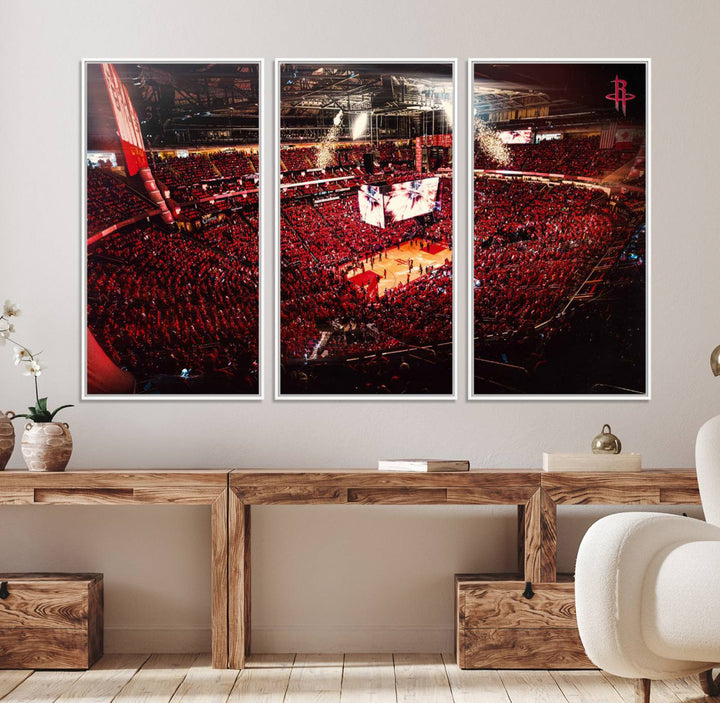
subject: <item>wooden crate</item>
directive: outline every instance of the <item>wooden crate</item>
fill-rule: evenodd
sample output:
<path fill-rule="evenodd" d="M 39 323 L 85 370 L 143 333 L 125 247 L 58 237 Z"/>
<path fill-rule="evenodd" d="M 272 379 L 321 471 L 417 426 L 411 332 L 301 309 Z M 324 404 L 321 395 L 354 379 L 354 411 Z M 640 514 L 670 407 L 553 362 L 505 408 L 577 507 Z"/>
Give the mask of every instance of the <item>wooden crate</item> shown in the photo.
<path fill-rule="evenodd" d="M 101 657 L 103 652 L 103 574 L 70 574 L 54 573 L 6 574 L 0 573 L 0 597 L 0 618 L 0 669 L 87 669 Z"/>
<path fill-rule="evenodd" d="M 532 598 L 524 597 L 526 584 L 518 574 L 494 574 L 468 575 L 460 574 L 455 576 L 456 616 L 456 661 L 461 669 L 489 668 L 494 669 L 562 669 L 595 668 L 586 655 L 579 637 L 575 615 L 574 584 L 571 575 L 558 575 L 558 582 L 531 583 Z"/>

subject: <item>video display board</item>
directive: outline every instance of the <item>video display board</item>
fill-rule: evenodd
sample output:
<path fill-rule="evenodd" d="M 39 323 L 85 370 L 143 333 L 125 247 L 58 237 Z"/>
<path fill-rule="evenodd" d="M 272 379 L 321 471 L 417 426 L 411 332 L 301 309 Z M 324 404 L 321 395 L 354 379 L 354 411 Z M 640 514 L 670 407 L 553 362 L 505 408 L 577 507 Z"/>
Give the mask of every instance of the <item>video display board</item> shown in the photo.
<path fill-rule="evenodd" d="M 391 222 L 397 222 L 430 213 L 435 207 L 438 192 L 439 176 L 424 179 L 394 184 L 389 192 L 385 197 L 385 207 L 386 219 Z"/>
<path fill-rule="evenodd" d="M 361 218 L 363 221 L 372 226 L 385 228 L 384 202 L 383 196 L 378 186 L 362 185 L 358 192 L 358 201 Z"/>

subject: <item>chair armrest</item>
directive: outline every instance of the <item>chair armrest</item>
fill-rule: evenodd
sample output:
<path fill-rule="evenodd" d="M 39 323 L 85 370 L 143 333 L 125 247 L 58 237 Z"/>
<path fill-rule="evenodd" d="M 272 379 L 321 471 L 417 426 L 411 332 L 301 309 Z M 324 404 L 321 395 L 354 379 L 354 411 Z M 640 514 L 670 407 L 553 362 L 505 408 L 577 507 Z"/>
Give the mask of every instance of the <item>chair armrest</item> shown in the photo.
<path fill-rule="evenodd" d="M 710 668 L 707 662 L 673 659 L 661 656 L 649 648 L 643 636 L 642 619 L 643 590 L 648 568 L 657 555 L 670 547 L 697 541 L 720 541 L 720 528 L 691 518 L 657 513 L 622 513 L 605 517 L 591 526 L 581 543 L 576 563 L 575 588 L 578 625 L 581 639 L 591 661 L 608 672 L 624 677 L 658 679 L 692 674 Z"/>

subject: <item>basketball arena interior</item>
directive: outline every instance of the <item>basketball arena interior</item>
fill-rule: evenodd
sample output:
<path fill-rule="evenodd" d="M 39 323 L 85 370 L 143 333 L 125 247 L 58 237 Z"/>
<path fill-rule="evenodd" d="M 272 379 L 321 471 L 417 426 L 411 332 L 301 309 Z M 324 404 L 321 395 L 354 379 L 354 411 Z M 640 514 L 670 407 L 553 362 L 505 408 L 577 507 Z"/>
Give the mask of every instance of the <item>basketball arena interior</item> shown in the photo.
<path fill-rule="evenodd" d="M 280 90 L 280 390 L 283 395 L 445 395 L 453 393 L 453 80 L 451 63 L 280 64 L 278 75 Z"/>
<path fill-rule="evenodd" d="M 278 267 L 276 271 L 278 389 L 280 396 L 452 396 L 454 387 L 454 215 L 453 63 L 277 63 L 278 117 Z M 472 288 L 471 393 L 477 396 L 640 395 L 646 392 L 646 289 L 645 64 L 491 63 L 472 64 Z M 259 64 L 141 64 L 87 64 L 87 394 L 259 394 Z"/>
<path fill-rule="evenodd" d="M 473 76 L 474 139 L 473 246 L 474 360 L 473 392 L 477 395 L 643 395 L 646 391 L 646 145 L 645 63 L 598 63 L 492 64 L 475 62 Z"/>
<path fill-rule="evenodd" d="M 258 253 L 259 247 L 258 202 L 259 165 L 258 64 L 185 64 L 89 63 L 87 67 L 87 394 L 258 394 Z"/>

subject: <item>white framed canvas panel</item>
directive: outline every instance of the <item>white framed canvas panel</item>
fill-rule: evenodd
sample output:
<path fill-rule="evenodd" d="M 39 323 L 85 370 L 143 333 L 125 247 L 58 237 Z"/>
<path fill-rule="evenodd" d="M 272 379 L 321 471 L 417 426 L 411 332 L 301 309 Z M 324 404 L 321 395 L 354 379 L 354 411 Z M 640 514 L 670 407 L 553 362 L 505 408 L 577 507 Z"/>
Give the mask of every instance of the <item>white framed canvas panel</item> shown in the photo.
<path fill-rule="evenodd" d="M 261 270 L 263 254 L 259 200 L 262 165 L 262 59 L 85 59 L 82 63 L 82 302 L 82 400 L 257 400 L 262 398 L 261 337 Z"/>
<path fill-rule="evenodd" d="M 469 257 L 468 398 L 483 400 L 644 400 L 650 399 L 650 63 L 649 59 L 470 59 L 468 73 L 469 121 L 468 215 Z"/>
<path fill-rule="evenodd" d="M 276 243 L 275 398 L 281 400 L 453 400 L 456 396 L 456 298 L 454 244 L 456 240 L 456 160 L 453 155 L 454 117 L 457 113 L 456 63 L 454 59 L 280 59 L 276 61 L 275 162 L 278 169 L 275 187 Z"/>

